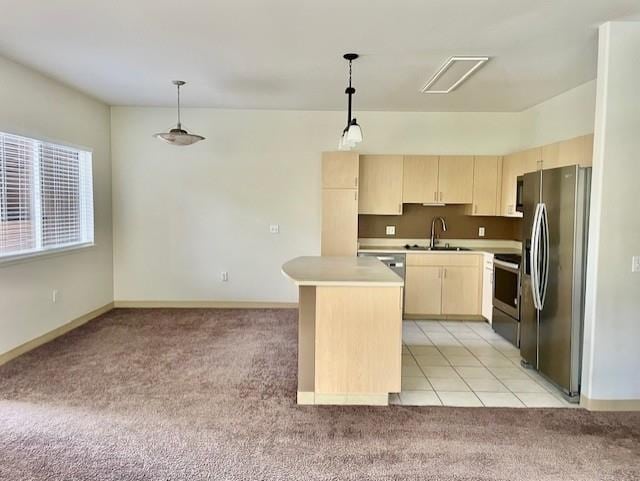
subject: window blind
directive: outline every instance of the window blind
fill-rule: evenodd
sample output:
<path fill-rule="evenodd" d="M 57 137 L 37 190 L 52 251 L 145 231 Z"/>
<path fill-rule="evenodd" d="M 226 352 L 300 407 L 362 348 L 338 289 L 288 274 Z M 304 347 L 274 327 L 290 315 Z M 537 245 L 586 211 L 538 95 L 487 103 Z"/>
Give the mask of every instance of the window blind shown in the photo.
<path fill-rule="evenodd" d="M 0 260 L 93 243 L 94 237 L 91 153 L 70 147 L 0 132 Z"/>

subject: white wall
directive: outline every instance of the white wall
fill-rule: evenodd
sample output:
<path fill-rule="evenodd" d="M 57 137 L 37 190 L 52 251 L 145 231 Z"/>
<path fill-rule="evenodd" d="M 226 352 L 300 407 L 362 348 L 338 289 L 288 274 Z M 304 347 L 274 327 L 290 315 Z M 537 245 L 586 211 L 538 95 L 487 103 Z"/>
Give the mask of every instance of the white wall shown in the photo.
<path fill-rule="evenodd" d="M 592 133 L 594 129 L 596 86 L 597 81 L 593 80 L 561 94 L 526 110 L 521 113 L 521 135 L 520 144 L 522 148 L 534 147 Z"/>
<path fill-rule="evenodd" d="M 298 293 L 280 271 L 282 263 L 295 256 L 319 254 L 320 244 L 320 153 L 326 150 L 335 150 L 339 133 L 345 120 L 343 112 L 250 111 L 225 111 L 210 109 L 187 109 L 182 112 L 188 128 L 208 138 L 203 142 L 183 148 L 166 145 L 151 137 L 152 133 L 169 128 L 174 121 L 174 109 L 113 107 L 112 112 L 112 143 L 114 195 L 114 267 L 116 300 L 200 300 L 295 301 Z M 519 135 L 518 114 L 402 113 L 363 112 L 357 115 L 366 135 L 363 151 L 381 153 L 423 153 L 502 154 L 516 149 Z M 280 224 L 280 235 L 269 234 L 270 223 Z M 229 282 L 221 282 L 219 273 L 229 271 Z"/>
<path fill-rule="evenodd" d="M 598 70 L 598 79 L 590 228 L 585 329 L 585 348 L 583 368 L 583 394 L 590 399 L 601 400 L 640 399 L 640 273 L 631 273 L 632 255 L 640 255 L 640 219 L 637 181 L 640 177 L 640 93 L 638 87 L 640 64 L 637 60 L 640 49 L 640 22 L 614 23 L 606 23 L 600 28 Z"/>
<path fill-rule="evenodd" d="M 111 177 L 109 107 L 15 63 L 0 58 L 0 75 L 2 86 L 0 90 L 0 131 L 8 132 L 87 147 L 93 151 L 95 219 L 95 247 L 67 254 L 33 259 L 10 265 L 0 265 L 0 353 L 5 352 L 112 301 L 113 297 L 111 208 Z M 51 289 L 60 291 L 57 303 L 51 303 Z"/>

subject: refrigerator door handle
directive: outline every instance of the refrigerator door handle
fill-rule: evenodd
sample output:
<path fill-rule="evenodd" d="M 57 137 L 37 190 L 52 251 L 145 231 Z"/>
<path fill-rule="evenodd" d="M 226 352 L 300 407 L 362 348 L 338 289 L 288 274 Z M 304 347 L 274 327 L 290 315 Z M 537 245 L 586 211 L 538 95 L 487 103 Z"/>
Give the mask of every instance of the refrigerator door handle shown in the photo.
<path fill-rule="evenodd" d="M 541 213 L 541 204 L 537 204 L 536 206 L 532 228 L 532 237 L 530 255 L 531 277 L 531 287 L 534 306 L 536 310 L 541 310 L 540 290 L 540 267 L 539 263 L 540 247 Z"/>
<path fill-rule="evenodd" d="M 540 311 L 544 307 L 547 289 L 549 270 L 549 264 L 550 242 L 549 233 L 548 216 L 546 204 L 542 203 L 541 214 L 542 251 L 542 256 L 540 282 L 540 293 L 539 297 L 540 303 Z"/>

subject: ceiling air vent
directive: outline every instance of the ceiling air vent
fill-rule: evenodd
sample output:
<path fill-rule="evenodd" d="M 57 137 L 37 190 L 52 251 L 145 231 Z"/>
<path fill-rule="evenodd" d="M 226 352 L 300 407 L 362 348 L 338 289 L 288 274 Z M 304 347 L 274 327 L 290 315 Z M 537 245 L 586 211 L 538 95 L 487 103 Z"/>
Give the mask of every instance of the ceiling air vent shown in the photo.
<path fill-rule="evenodd" d="M 421 90 L 422 93 L 437 94 L 444 94 L 449 93 L 459 86 L 490 59 L 487 57 L 464 56 L 453 56 L 448 59 L 438 70 L 425 85 Z"/>

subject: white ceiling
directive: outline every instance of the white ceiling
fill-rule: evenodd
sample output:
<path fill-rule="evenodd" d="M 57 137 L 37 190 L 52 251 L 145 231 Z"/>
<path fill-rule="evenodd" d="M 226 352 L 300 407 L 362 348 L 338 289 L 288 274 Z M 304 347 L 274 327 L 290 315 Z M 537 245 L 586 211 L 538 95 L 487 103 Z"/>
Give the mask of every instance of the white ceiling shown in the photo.
<path fill-rule="evenodd" d="M 354 64 L 355 110 L 428 111 L 519 111 L 595 78 L 597 26 L 608 19 L 640 19 L 640 0 L 345 0 L 59 0 L 0 0 L 0 54 L 32 67 L 113 105 L 174 105 L 174 88 L 169 82 L 176 78 L 188 81 L 183 97 L 185 106 L 232 108 L 333 110 L 345 107 L 346 62 L 340 56 L 349 50 L 363 54 Z M 419 94 L 419 90 L 440 64 L 452 55 L 487 55 L 494 58 L 457 91 L 443 96 Z"/>

